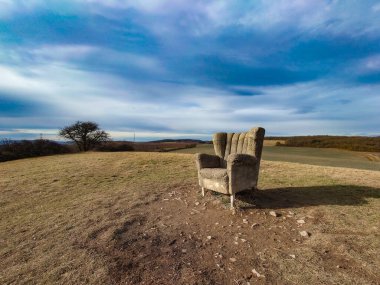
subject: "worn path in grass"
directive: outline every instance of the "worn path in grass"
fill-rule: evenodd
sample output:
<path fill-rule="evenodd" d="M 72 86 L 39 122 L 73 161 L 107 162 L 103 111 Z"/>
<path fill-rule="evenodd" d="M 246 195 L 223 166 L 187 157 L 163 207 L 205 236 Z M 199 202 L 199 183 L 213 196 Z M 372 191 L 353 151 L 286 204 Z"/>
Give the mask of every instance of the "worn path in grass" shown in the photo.
<path fill-rule="evenodd" d="M 263 155 L 263 159 L 271 161 L 276 161 L 291 162 L 314 165 L 329 166 L 362 169 L 380 171 L 380 153 L 359 152 L 335 149 L 300 147 L 283 147 L 273 146 L 272 141 L 268 141 L 264 144 Z M 173 151 L 177 153 L 197 153 L 195 152 L 214 154 L 213 145 L 211 144 L 198 144 L 197 147 L 193 148 L 184 149 Z"/>
<path fill-rule="evenodd" d="M 380 252 L 379 220 L 380 196 L 380 172 L 374 171 L 314 166 L 291 163 L 263 161 L 260 176 L 260 191 L 245 193 L 237 196 L 237 210 L 232 212 L 228 207 L 228 198 L 207 192 L 205 198 L 200 197 L 193 155 L 164 153 L 87 153 L 20 160 L 0 164 L 0 284 L 243 284 L 373 284 L 379 284 Z M 304 230 L 310 233 L 310 237 L 302 237 L 299 232 Z M 270 216 L 269 211 L 275 211 L 279 217 Z M 252 273 L 253 268 L 261 275 Z"/>

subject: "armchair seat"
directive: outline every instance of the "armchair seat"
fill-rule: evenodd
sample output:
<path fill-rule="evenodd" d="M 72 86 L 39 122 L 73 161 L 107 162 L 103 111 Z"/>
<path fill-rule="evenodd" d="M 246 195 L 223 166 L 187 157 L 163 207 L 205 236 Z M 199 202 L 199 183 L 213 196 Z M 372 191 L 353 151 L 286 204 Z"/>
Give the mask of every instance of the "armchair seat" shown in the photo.
<path fill-rule="evenodd" d="M 201 174 L 203 178 L 214 179 L 218 179 L 225 180 L 227 183 L 228 181 L 227 169 L 223 168 L 203 168 L 202 170 L 201 168 L 200 174 Z"/>
<path fill-rule="evenodd" d="M 215 155 L 203 154 L 196 154 L 196 161 L 198 172 L 199 184 L 202 190 L 203 197 L 205 189 L 207 189 L 226 194 L 231 195 L 231 207 L 233 207 L 235 193 L 245 190 L 257 188 L 259 169 L 265 132 L 263 128 L 258 127 L 244 133 L 217 133 L 213 135 L 213 140 Z"/>
<path fill-rule="evenodd" d="M 218 192 L 226 194 L 230 194 L 228 192 L 229 187 L 228 186 L 228 178 L 227 169 L 223 168 L 204 168 L 200 170 L 200 176 L 202 177 L 204 188 L 212 190 Z"/>

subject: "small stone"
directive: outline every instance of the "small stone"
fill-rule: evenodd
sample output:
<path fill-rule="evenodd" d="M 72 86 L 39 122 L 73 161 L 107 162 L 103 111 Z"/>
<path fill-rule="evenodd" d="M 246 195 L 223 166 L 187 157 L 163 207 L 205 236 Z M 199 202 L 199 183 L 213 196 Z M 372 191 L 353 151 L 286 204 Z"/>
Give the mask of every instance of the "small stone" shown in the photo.
<path fill-rule="evenodd" d="M 301 224 L 305 224 L 305 220 L 301 219 L 300 219 L 296 221 L 298 222 L 296 223 Z"/>
<path fill-rule="evenodd" d="M 244 244 L 247 240 L 245 239 L 241 239 L 241 240 Z"/>
<path fill-rule="evenodd" d="M 278 215 L 279 214 L 274 211 L 271 211 L 268 213 L 272 216 L 277 217 Z"/>
<path fill-rule="evenodd" d="M 247 219 L 243 219 L 243 223 L 247 224 L 248 222 L 248 220 Z"/>
<path fill-rule="evenodd" d="M 197 207 L 200 203 L 199 202 L 195 202 L 195 204 Z"/>
<path fill-rule="evenodd" d="M 237 245 L 238 245 L 238 242 L 235 241 L 234 244 Z"/>
<path fill-rule="evenodd" d="M 299 232 L 301 236 L 305 237 L 309 237 L 310 235 L 310 233 L 306 231 L 301 231 Z"/>
<path fill-rule="evenodd" d="M 254 269 L 252 269 L 252 272 L 255 276 L 259 278 L 264 277 L 266 276 L 259 273 Z"/>
<path fill-rule="evenodd" d="M 259 226 L 259 224 L 257 223 L 255 223 L 251 225 L 251 229 L 252 228 Z"/>
<path fill-rule="evenodd" d="M 213 238 L 211 236 L 207 236 L 207 239 L 210 240 Z"/>
<path fill-rule="evenodd" d="M 183 252 L 181 253 L 186 253 L 188 251 L 185 249 L 180 250 Z"/>
<path fill-rule="evenodd" d="M 217 223 L 216 221 L 215 225 L 219 225 L 218 221 Z"/>
<path fill-rule="evenodd" d="M 235 258 L 230 258 L 229 260 L 232 262 L 236 262 L 237 259 Z"/>
<path fill-rule="evenodd" d="M 294 259 L 295 259 L 295 255 L 293 254 L 288 255 L 293 258 Z"/>
<path fill-rule="evenodd" d="M 294 215 L 294 212 L 290 211 L 288 211 L 289 216 L 290 215 Z"/>

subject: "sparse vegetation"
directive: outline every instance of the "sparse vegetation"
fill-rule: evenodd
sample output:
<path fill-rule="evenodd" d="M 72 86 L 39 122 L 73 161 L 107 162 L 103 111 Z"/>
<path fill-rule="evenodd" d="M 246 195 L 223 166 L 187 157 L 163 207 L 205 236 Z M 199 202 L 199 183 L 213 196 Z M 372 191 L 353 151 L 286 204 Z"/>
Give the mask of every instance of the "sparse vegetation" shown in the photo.
<path fill-rule="evenodd" d="M 158 284 L 245 284 L 249 282 L 257 284 L 377 284 L 380 252 L 378 213 L 380 205 L 380 172 L 372 171 L 314 166 L 291 163 L 262 161 L 258 192 L 238 195 L 236 214 L 232 213 L 224 203 L 225 196 L 206 192 L 206 198 L 200 196 L 193 155 L 170 153 L 141 153 L 137 152 L 111 153 L 90 152 L 28 159 L 1 163 L 0 169 L 0 284 L 7 284 Z M 299 231 L 307 231 L 311 236 L 302 238 Z M 266 277 L 259 277 L 251 273 L 253 269 Z M 279 213 L 278 217 L 269 216 L 270 210 Z M 305 220 L 303 225 L 296 220 Z"/>

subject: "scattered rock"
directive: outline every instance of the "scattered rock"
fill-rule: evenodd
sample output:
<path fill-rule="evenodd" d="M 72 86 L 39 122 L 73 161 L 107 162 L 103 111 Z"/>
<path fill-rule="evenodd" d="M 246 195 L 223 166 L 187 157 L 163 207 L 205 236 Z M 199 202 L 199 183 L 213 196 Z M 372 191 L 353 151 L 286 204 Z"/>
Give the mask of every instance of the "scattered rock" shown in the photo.
<path fill-rule="evenodd" d="M 211 236 L 207 236 L 207 239 L 210 240 L 213 238 Z"/>
<path fill-rule="evenodd" d="M 305 224 L 305 220 L 301 219 L 300 219 L 296 221 L 298 222 L 296 223 L 301 224 Z"/>
<path fill-rule="evenodd" d="M 295 255 L 293 254 L 288 255 L 293 258 L 294 259 L 295 259 Z"/>
<path fill-rule="evenodd" d="M 301 231 L 299 232 L 301 236 L 305 237 L 309 237 L 310 235 L 310 233 L 306 231 Z"/>
<path fill-rule="evenodd" d="M 186 253 L 188 251 L 185 249 L 180 250 L 183 252 L 181 253 Z"/>
<path fill-rule="evenodd" d="M 251 229 L 252 228 L 259 226 L 259 224 L 257 223 L 255 223 L 251 225 Z"/>
<path fill-rule="evenodd" d="M 197 207 L 200 203 L 199 202 L 195 202 L 195 204 Z"/>
<path fill-rule="evenodd" d="M 266 276 L 259 273 L 254 269 L 252 269 L 252 273 L 257 277 L 259 278 L 263 278 Z"/>
<path fill-rule="evenodd" d="M 236 262 L 238 260 L 235 258 L 230 258 L 229 260 L 232 262 Z"/>
<path fill-rule="evenodd" d="M 268 213 L 272 216 L 277 217 L 278 215 L 279 214 L 274 211 L 271 211 Z"/>
<path fill-rule="evenodd" d="M 248 222 L 248 220 L 247 219 L 243 219 L 243 223 L 247 224 Z"/>
<path fill-rule="evenodd" d="M 241 240 L 244 244 L 247 240 L 245 239 L 241 239 Z"/>
<path fill-rule="evenodd" d="M 294 215 L 295 213 L 291 211 L 288 211 L 289 216 L 290 215 Z"/>

